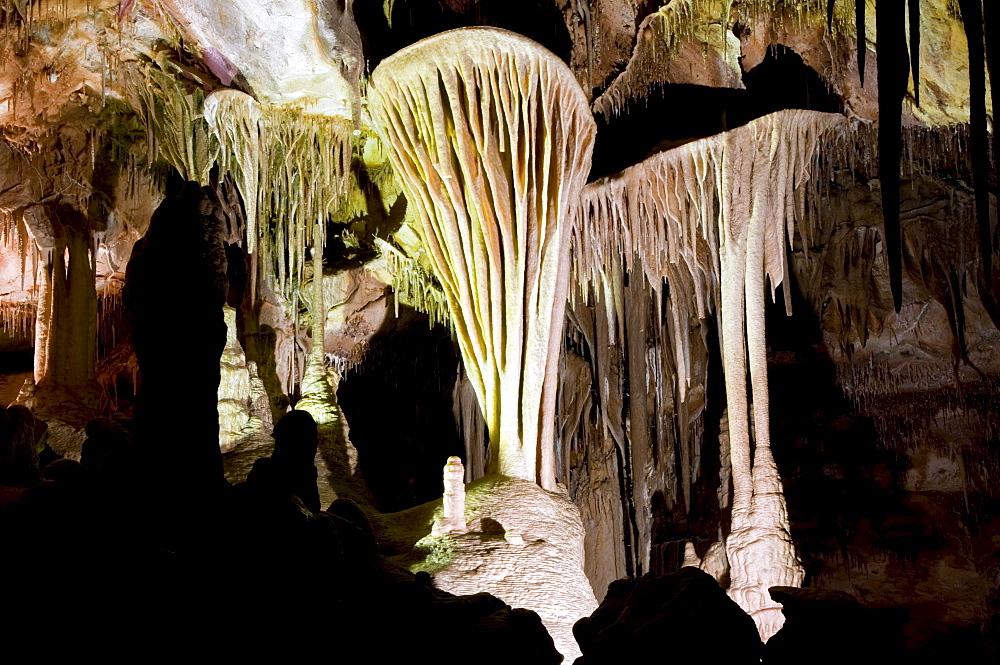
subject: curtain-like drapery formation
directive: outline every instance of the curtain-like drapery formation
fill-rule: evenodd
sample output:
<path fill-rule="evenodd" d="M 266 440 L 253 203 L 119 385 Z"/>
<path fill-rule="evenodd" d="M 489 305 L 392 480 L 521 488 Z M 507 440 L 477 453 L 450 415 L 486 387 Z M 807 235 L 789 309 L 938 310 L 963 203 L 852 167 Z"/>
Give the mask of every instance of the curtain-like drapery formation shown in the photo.
<path fill-rule="evenodd" d="M 405 193 L 421 221 L 421 234 L 434 271 L 444 290 L 467 371 L 478 396 L 490 433 L 494 471 L 535 481 L 547 489 L 555 488 L 553 437 L 558 364 L 569 273 L 570 212 L 588 172 L 596 127 L 581 88 L 566 65 L 537 43 L 510 32 L 486 27 L 446 32 L 413 45 L 386 60 L 373 72 L 370 111 L 390 150 Z"/>
<path fill-rule="evenodd" d="M 262 104 L 245 94 L 234 90 L 219 90 L 205 100 L 205 115 L 209 128 L 220 144 L 219 163 L 221 170 L 232 175 L 243 197 L 247 221 L 247 251 L 258 254 L 261 274 L 271 277 L 278 292 L 292 303 L 297 299 L 296 286 L 301 283 L 308 248 L 325 246 L 325 226 L 329 219 L 342 212 L 350 186 L 352 149 L 350 137 L 353 126 L 348 118 L 309 113 L 296 106 L 277 106 Z"/>
<path fill-rule="evenodd" d="M 718 313 L 728 409 L 733 488 L 732 526 L 727 542 L 731 579 L 730 594 L 755 618 L 764 638 L 780 628 L 781 616 L 766 592 L 771 585 L 800 585 L 803 577 L 790 537 L 781 483 L 770 449 L 764 312 L 766 279 L 772 292 L 789 277 L 786 247 L 797 228 L 807 236 L 805 188 L 816 151 L 825 133 L 843 124 L 841 116 L 805 111 L 783 111 L 757 120 L 735 130 L 661 153 L 619 174 L 585 187 L 583 211 L 575 231 L 575 269 L 579 281 L 599 290 L 622 268 L 642 271 L 657 297 L 666 299 L 666 310 L 671 318 L 680 412 L 691 387 L 691 330 L 712 311 Z M 746 393 L 748 367 L 752 394 Z"/>

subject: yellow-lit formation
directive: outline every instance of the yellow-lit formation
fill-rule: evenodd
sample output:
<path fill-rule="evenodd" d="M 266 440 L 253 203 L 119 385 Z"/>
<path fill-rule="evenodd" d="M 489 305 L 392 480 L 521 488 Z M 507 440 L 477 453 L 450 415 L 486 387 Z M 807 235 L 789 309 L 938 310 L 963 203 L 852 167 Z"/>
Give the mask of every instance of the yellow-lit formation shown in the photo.
<path fill-rule="evenodd" d="M 413 45 L 384 61 L 373 73 L 368 107 L 391 152 L 408 201 L 417 210 L 422 237 L 436 277 L 443 287 L 466 368 L 476 390 L 489 428 L 494 472 L 535 481 L 549 490 L 555 487 L 553 432 L 557 367 L 569 274 L 568 258 L 571 220 L 577 195 L 587 176 L 596 128 L 579 85 L 563 62 L 533 41 L 500 29 L 477 28 L 443 33 Z"/>

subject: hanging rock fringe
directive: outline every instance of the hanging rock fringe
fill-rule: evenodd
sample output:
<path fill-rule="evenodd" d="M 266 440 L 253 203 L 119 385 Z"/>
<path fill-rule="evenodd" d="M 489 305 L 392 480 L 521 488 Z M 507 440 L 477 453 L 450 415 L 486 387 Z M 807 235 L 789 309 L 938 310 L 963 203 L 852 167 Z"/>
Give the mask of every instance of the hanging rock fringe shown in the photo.
<path fill-rule="evenodd" d="M 127 316 L 123 307 L 122 292 L 124 282 L 119 280 L 110 280 L 105 283 L 105 288 L 98 290 L 97 338 L 106 353 L 110 353 L 118 344 L 127 325 Z"/>
<path fill-rule="evenodd" d="M 127 63 L 122 73 L 122 83 L 126 98 L 139 116 L 146 131 L 147 168 L 161 159 L 178 171 L 185 180 L 208 184 L 210 171 L 218 157 L 218 143 L 210 133 L 203 114 L 205 94 L 201 88 L 181 80 L 170 71 L 170 61 L 161 56 L 160 62 Z"/>
<path fill-rule="evenodd" d="M 219 161 L 221 170 L 233 177 L 243 197 L 246 212 L 248 252 L 259 252 L 258 267 L 262 275 L 272 276 L 279 293 L 290 302 L 298 302 L 297 286 L 301 281 L 307 248 L 324 246 L 326 237 L 318 237 L 328 220 L 338 214 L 345 203 L 351 182 L 351 135 L 353 127 L 349 119 L 308 113 L 296 106 L 273 106 L 262 104 L 245 94 L 234 90 L 223 90 L 211 94 L 205 104 L 205 118 L 220 146 Z"/>
<path fill-rule="evenodd" d="M 24 337 L 29 338 L 33 335 L 36 312 L 34 303 L 25 301 L 11 302 L 0 300 L 0 331 L 11 337 Z"/>
<path fill-rule="evenodd" d="M 20 290 L 25 291 L 27 286 L 25 277 L 29 270 L 33 270 L 35 265 L 33 253 L 35 246 L 27 232 L 24 221 L 20 217 L 0 210 L 0 247 L 7 255 L 18 254 L 20 266 Z M 0 298 L 0 331 L 12 337 L 31 337 L 33 333 L 36 308 L 35 303 L 27 299 L 13 299 L 10 294 L 4 298 Z"/>
<path fill-rule="evenodd" d="M 428 314 L 430 326 L 439 324 L 449 326 L 451 321 L 444 292 L 433 275 L 423 268 L 417 260 L 409 257 L 386 241 L 376 238 L 375 242 L 388 273 L 392 276 L 392 284 L 396 297 L 397 317 L 399 302 Z"/>

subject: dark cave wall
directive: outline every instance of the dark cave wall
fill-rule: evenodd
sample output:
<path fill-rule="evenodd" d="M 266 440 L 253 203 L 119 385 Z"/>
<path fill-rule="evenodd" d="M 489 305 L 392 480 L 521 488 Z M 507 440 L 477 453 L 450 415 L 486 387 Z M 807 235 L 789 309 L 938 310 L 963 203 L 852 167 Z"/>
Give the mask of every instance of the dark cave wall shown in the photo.
<path fill-rule="evenodd" d="M 447 328 L 429 325 L 426 316 L 402 305 L 397 318 L 390 313 L 382 327 L 372 338 L 362 361 L 346 372 L 337 390 L 337 399 L 350 426 L 351 438 L 358 448 L 359 461 L 366 483 L 383 512 L 397 512 L 435 499 L 441 495 L 442 468 L 450 455 L 467 457 L 454 420 L 452 398 L 459 362 L 458 350 Z"/>

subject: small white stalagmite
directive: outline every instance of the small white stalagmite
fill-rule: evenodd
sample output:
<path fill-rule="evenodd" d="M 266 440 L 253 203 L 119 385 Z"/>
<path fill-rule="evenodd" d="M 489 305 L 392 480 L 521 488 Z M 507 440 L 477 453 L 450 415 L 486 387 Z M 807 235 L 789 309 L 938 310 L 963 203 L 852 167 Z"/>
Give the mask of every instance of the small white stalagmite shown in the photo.
<path fill-rule="evenodd" d="M 443 518 L 435 528 L 435 534 L 461 534 L 467 531 L 465 515 L 465 485 L 464 480 L 465 470 L 460 458 L 456 456 L 450 456 L 444 468 Z"/>
<path fill-rule="evenodd" d="M 692 567 L 701 568 L 702 564 L 702 560 L 698 556 L 693 543 L 689 541 L 685 544 L 684 557 L 682 563 L 682 567 Z"/>

